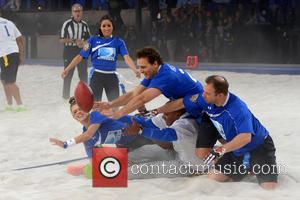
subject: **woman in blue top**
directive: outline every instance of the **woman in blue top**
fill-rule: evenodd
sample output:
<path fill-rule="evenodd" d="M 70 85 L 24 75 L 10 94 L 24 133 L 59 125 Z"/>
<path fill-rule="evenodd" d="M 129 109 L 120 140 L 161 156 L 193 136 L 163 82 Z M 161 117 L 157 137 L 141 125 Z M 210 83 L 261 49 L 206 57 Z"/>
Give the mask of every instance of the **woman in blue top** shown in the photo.
<path fill-rule="evenodd" d="M 125 123 L 130 123 L 131 119 L 128 115 L 120 121 L 115 120 L 111 119 L 96 111 L 92 111 L 91 113 L 84 112 L 78 105 L 74 97 L 71 97 L 69 101 L 70 105 L 70 110 L 72 114 L 73 118 L 83 125 L 82 133 L 79 134 L 75 137 L 69 140 L 63 141 L 56 138 L 49 138 L 50 142 L 56 145 L 66 149 L 76 144 L 83 143 L 88 157 L 92 159 L 92 151 L 93 147 L 99 144 L 115 144 L 119 147 L 130 147 L 130 145 L 136 137 L 130 136 L 123 136 L 123 130 L 126 126 Z"/>
<path fill-rule="evenodd" d="M 116 99 L 119 95 L 119 81 L 116 72 L 116 62 L 119 54 L 123 57 L 125 62 L 128 66 L 135 73 L 138 78 L 140 78 L 140 72 L 136 67 L 132 59 L 129 55 L 126 46 L 125 42 L 120 38 L 112 35 L 113 29 L 113 21 L 107 14 L 101 18 L 100 23 L 99 35 L 90 37 L 79 54 L 72 61 L 64 70 L 62 73 L 62 77 L 65 78 L 71 69 L 72 69 L 84 59 L 86 59 L 91 56 L 92 67 L 90 72 L 89 79 L 89 83 L 92 90 L 94 94 L 95 100 L 100 101 L 102 100 L 102 94 L 104 88 L 106 93 L 109 101 Z"/>

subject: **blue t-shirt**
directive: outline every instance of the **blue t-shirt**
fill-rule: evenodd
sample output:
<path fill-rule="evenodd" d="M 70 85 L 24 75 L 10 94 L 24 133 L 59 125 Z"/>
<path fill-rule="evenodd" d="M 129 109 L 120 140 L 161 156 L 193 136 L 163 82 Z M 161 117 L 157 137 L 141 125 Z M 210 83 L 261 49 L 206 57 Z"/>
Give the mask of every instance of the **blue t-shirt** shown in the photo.
<path fill-rule="evenodd" d="M 90 159 L 92 156 L 92 149 L 95 145 L 100 144 L 127 144 L 132 141 L 135 137 L 136 136 L 123 136 L 122 133 L 122 129 L 126 127 L 125 123 L 123 122 L 128 123 L 130 119 L 130 116 L 126 116 L 121 119 L 123 120 L 114 120 L 107 117 L 95 111 L 90 113 L 90 124 L 100 124 L 100 125 L 99 129 L 95 132 L 91 139 L 88 140 L 84 142 L 84 146 L 87 154 Z M 87 130 L 84 126 L 83 129 L 83 133 Z"/>
<path fill-rule="evenodd" d="M 149 88 L 156 88 L 160 90 L 163 95 L 171 100 L 182 98 L 185 96 L 190 95 L 201 93 L 203 90 L 201 83 L 192 77 L 189 73 L 184 70 L 169 64 L 162 64 L 159 69 L 157 74 L 155 75 L 150 79 L 143 79 L 141 83 L 144 87 Z"/>
<path fill-rule="evenodd" d="M 198 116 L 204 110 L 209 116 L 219 133 L 226 142 L 230 142 L 234 137 L 241 133 L 251 133 L 252 135 L 250 143 L 241 148 L 234 151 L 234 154 L 238 156 L 242 155 L 254 149 L 263 143 L 265 138 L 270 134 L 263 125 L 259 121 L 251 112 L 243 101 L 233 94 L 229 92 L 229 98 L 225 106 L 221 106 L 219 107 L 213 104 L 207 104 L 201 94 L 190 96 L 185 97 L 183 101 L 185 106 L 186 111 L 190 113 L 195 116 Z"/>
<path fill-rule="evenodd" d="M 121 39 L 117 37 L 113 37 L 105 38 L 98 36 L 91 36 L 88 40 L 86 45 L 84 47 L 80 52 L 81 56 L 86 59 L 87 58 L 91 55 L 91 57 L 92 67 L 98 70 L 107 71 L 115 71 L 116 69 L 116 62 L 119 54 L 123 57 L 128 54 L 128 52 L 124 41 Z"/>

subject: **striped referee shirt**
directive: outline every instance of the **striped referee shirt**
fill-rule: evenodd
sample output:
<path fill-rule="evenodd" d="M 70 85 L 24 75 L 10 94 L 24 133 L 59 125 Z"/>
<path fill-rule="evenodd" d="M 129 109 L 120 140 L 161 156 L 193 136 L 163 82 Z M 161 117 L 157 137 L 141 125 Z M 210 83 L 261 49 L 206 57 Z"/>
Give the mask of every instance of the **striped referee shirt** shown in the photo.
<path fill-rule="evenodd" d="M 64 23 L 61 30 L 60 38 L 65 38 L 76 39 L 74 40 L 80 39 L 87 40 L 90 36 L 90 31 L 88 25 L 85 21 L 81 20 L 80 22 L 77 22 L 72 18 L 68 20 L 64 22 Z M 76 46 L 76 43 L 65 43 L 65 46 Z"/>

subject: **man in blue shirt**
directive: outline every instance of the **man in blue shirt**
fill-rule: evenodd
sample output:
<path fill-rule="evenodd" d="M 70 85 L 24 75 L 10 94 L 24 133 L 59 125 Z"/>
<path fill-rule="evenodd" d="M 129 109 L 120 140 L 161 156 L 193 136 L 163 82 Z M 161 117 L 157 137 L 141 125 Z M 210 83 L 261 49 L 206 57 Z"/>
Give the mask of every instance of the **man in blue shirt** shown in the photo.
<path fill-rule="evenodd" d="M 221 76 L 214 75 L 207 78 L 203 93 L 184 97 L 168 104 L 158 109 L 158 112 L 163 112 L 177 110 L 183 108 L 188 112 L 196 117 L 204 114 L 209 117 L 209 120 L 200 125 L 200 130 L 198 135 L 196 147 L 198 147 L 197 154 L 200 158 L 204 159 L 206 164 L 211 164 L 215 163 L 214 172 L 209 174 L 209 178 L 222 182 L 226 181 L 230 178 L 236 181 L 240 180 L 252 171 L 256 175 L 260 185 L 266 189 L 274 189 L 277 184 L 277 176 L 278 176 L 276 164 L 275 149 L 272 139 L 266 129 L 252 113 L 244 102 L 236 96 L 228 91 L 229 85 L 226 79 Z M 216 141 L 221 136 L 223 140 L 223 146 L 212 149 Z M 216 131 L 205 128 L 210 121 L 213 124 Z M 271 169 L 269 171 L 263 168 Z"/>
<path fill-rule="evenodd" d="M 134 111 L 138 108 L 142 107 L 145 103 L 149 102 L 161 94 L 168 98 L 172 100 L 175 99 L 182 98 L 188 95 L 198 94 L 203 90 L 200 82 L 195 79 L 189 74 L 185 71 L 177 67 L 173 66 L 169 64 L 163 63 L 162 59 L 157 51 L 152 48 L 143 48 L 137 52 L 137 64 L 145 78 L 142 81 L 135 89 L 129 92 L 110 102 L 99 102 L 94 105 L 100 109 L 107 108 L 111 108 L 125 105 L 123 108 L 113 114 L 112 118 L 118 119 Z"/>

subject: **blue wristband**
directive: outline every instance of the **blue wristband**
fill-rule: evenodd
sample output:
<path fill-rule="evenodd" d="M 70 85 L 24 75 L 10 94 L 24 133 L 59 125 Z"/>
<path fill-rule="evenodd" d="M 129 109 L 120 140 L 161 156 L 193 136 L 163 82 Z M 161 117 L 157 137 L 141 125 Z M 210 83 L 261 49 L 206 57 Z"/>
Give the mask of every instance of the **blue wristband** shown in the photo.
<path fill-rule="evenodd" d="M 65 149 L 69 147 L 70 146 L 77 144 L 76 143 L 75 139 L 74 138 L 66 141 L 64 141 L 63 149 L 64 147 Z"/>
<path fill-rule="evenodd" d="M 67 142 L 65 141 L 63 144 L 63 148 L 66 149 L 68 146 Z"/>

